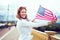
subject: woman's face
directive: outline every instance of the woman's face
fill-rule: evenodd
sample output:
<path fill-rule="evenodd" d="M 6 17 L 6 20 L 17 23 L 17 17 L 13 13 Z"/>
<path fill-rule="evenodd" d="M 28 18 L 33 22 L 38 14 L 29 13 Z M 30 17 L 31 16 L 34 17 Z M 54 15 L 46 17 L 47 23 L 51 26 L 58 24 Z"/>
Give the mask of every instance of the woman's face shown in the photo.
<path fill-rule="evenodd" d="M 26 10 L 24 9 L 23 8 L 20 12 L 20 16 L 23 18 L 27 17 L 26 16 Z"/>

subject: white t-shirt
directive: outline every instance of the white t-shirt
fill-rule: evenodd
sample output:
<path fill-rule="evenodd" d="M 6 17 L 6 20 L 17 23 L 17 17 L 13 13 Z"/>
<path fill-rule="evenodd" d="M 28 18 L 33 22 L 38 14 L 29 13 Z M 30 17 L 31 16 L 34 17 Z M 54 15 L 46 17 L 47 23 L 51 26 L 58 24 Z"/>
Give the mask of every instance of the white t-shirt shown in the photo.
<path fill-rule="evenodd" d="M 34 22 L 28 21 L 25 19 L 21 19 L 23 20 L 18 20 L 17 23 L 17 28 L 20 34 L 20 35 L 19 39 L 22 40 L 27 40 L 28 38 L 28 40 L 32 39 L 31 32 L 32 32 L 32 28 L 35 27 L 39 27 L 43 26 L 48 25 L 48 21 L 44 20 L 37 20 L 37 18 Z"/>

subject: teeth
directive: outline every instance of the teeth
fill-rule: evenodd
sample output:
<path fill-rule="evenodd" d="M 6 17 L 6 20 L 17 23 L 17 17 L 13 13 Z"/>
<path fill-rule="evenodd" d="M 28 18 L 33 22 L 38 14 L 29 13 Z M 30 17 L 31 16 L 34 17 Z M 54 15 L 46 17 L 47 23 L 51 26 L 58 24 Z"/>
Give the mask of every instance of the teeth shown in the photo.
<path fill-rule="evenodd" d="M 21 16 L 24 18 L 25 18 L 25 16 Z"/>

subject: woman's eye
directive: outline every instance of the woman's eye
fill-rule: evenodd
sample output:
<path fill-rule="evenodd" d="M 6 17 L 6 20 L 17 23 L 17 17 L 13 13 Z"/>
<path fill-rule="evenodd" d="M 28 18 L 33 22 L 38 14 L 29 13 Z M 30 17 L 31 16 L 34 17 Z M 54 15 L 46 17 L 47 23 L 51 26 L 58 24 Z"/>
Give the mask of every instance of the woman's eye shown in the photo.
<path fill-rule="evenodd" d="M 25 13 L 27 12 L 23 12 L 21 13 Z"/>

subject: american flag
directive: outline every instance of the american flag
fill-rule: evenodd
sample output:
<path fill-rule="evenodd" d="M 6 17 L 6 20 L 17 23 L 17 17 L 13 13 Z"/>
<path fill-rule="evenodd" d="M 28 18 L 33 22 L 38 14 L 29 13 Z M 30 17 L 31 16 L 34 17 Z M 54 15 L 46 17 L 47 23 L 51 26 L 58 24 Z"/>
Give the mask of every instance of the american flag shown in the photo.
<path fill-rule="evenodd" d="M 40 6 L 38 10 L 38 14 L 37 12 L 35 19 L 46 20 L 52 21 L 53 20 L 57 20 L 56 15 L 53 14 L 53 12 L 45 8 Z"/>

